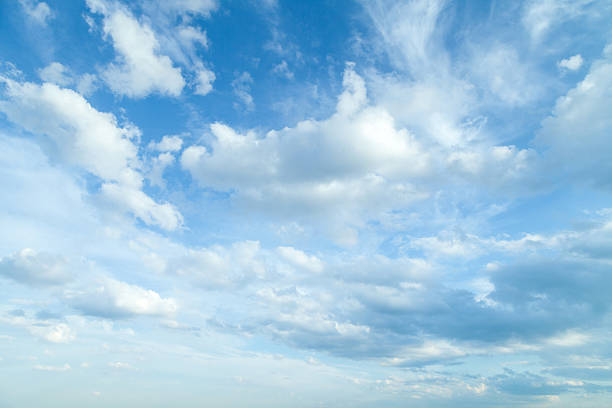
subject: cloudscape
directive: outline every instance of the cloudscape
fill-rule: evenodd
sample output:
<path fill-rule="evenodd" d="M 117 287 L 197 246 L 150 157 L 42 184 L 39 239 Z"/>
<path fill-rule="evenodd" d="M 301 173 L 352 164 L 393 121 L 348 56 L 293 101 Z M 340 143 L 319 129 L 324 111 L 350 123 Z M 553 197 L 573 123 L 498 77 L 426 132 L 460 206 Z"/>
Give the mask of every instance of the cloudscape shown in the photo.
<path fill-rule="evenodd" d="M 612 5 L 609 0 L 306 0 L 10 0 L 0 5 L 0 407 L 603 407 L 612 405 Z"/>

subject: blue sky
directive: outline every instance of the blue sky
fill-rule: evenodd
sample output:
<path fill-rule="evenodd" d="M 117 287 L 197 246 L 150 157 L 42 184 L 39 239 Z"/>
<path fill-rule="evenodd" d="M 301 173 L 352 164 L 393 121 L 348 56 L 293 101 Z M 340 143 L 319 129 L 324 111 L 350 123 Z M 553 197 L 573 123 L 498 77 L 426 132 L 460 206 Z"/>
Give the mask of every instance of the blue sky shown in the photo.
<path fill-rule="evenodd" d="M 611 290 L 612 242 L 612 25 L 612 3 L 606 0 L 474 1 L 414 0 L 335 1 L 223 0 L 50 1 L 19 0 L 0 3 L 0 356 L 0 407 L 44 406 L 257 407 L 602 407 L 612 400 Z"/>

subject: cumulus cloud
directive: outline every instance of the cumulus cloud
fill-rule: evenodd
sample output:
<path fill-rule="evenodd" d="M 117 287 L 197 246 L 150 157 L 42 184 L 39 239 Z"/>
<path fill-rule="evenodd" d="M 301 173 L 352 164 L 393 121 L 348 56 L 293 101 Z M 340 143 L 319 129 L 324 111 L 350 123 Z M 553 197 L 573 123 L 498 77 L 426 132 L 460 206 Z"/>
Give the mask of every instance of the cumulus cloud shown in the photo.
<path fill-rule="evenodd" d="M 174 66 L 170 58 L 159 53 L 159 43 L 151 27 L 144 23 L 137 21 L 128 9 L 102 0 L 89 0 L 88 5 L 92 12 L 103 14 L 103 33 L 111 39 L 118 56 L 116 61 L 107 66 L 102 73 L 102 77 L 114 93 L 134 98 L 144 97 L 155 92 L 165 95 L 174 96 L 180 95 L 185 84 L 180 68 Z"/>
<path fill-rule="evenodd" d="M 154 150 L 161 152 L 174 152 L 178 151 L 182 148 L 183 142 L 182 138 L 177 135 L 166 135 L 158 142 L 153 141 L 149 143 L 148 148 Z"/>
<path fill-rule="evenodd" d="M 252 201 L 260 200 L 282 202 L 301 203 L 316 207 L 353 196 L 356 202 L 372 197 L 371 192 L 380 190 L 388 185 L 386 178 L 397 179 L 402 175 L 419 174 L 427 168 L 427 158 L 412 135 L 404 129 L 397 130 L 390 115 L 378 109 L 361 109 L 365 102 L 365 90 L 363 80 L 349 68 L 345 75 L 345 92 L 339 97 L 337 114 L 325 121 L 320 122 L 309 120 L 299 123 L 296 127 L 270 132 L 262 139 L 252 132 L 242 135 L 226 125 L 217 123 L 210 126 L 215 139 L 210 150 L 203 146 L 190 146 L 182 154 L 181 163 L 200 184 L 223 190 L 237 188 L 242 197 Z M 413 193 L 410 186 L 398 183 L 390 187 L 397 195 L 410 197 Z"/>
<path fill-rule="evenodd" d="M 46 67 L 40 70 L 39 71 L 39 75 L 42 80 L 46 82 L 50 82 L 62 86 L 67 86 L 71 84 L 73 80 L 69 71 L 65 66 L 57 62 L 53 62 Z"/>
<path fill-rule="evenodd" d="M 139 130 L 130 125 L 118 126 L 116 118 L 111 114 L 97 111 L 80 95 L 72 90 L 61 88 L 54 84 L 46 83 L 39 85 L 31 83 L 19 83 L 7 78 L 1 77 L 6 86 L 4 101 L 0 101 L 0 111 L 4 112 L 10 120 L 32 133 L 47 136 L 53 144 L 44 142 L 42 146 L 51 146 L 49 153 L 68 163 L 82 168 L 105 181 L 101 190 L 110 199 L 116 199 L 119 204 L 139 217 L 146 223 L 172 229 L 177 228 L 183 222 L 180 213 L 170 204 L 159 204 L 141 191 L 142 177 L 138 170 L 140 166 L 137 147 L 133 140 L 139 137 Z M 116 194 L 120 191 L 126 195 Z"/>
<path fill-rule="evenodd" d="M 427 197 L 436 178 L 462 178 L 495 186 L 515 183 L 528 174 L 532 152 L 510 146 L 467 146 L 462 147 L 433 145 L 431 140 L 399 126 L 385 107 L 369 104 L 364 81 L 349 64 L 344 74 L 344 91 L 339 95 L 335 114 L 322 121 L 306 120 L 298 123 L 295 127 L 270 131 L 262 137 L 252 130 L 241 134 L 225 124 L 213 123 L 210 128 L 214 138 L 209 146 L 195 145 L 184 149 L 181 158 L 181 164 L 201 186 L 234 192 L 234 199 L 252 209 L 272 211 L 277 215 L 313 214 L 334 212 L 338 220 L 353 218 L 358 214 L 368 217 L 378 212 L 404 206 Z"/>
<path fill-rule="evenodd" d="M 576 71 L 580 69 L 580 68 L 583 64 L 583 59 L 581 55 L 580 54 L 576 54 L 576 55 L 570 57 L 562 60 L 558 62 L 558 66 L 561 68 L 568 69 L 566 70 Z"/>
<path fill-rule="evenodd" d="M 212 91 L 213 87 L 212 84 L 216 78 L 214 72 L 203 67 L 196 71 L 196 84 L 195 93 L 202 96 L 207 94 Z"/>
<path fill-rule="evenodd" d="M 74 332 L 66 323 L 60 323 L 55 325 L 48 325 L 42 324 L 34 325 L 29 329 L 32 333 L 50 342 L 55 343 L 68 343 L 74 340 L 76 336 Z"/>
<path fill-rule="evenodd" d="M 25 248 L 13 254 L 0 259 L 0 275 L 14 280 L 21 283 L 33 286 L 42 286 L 59 285 L 65 283 L 71 279 L 71 275 L 67 268 L 67 260 L 61 256 L 44 253 L 39 253 L 29 248 Z"/>
<path fill-rule="evenodd" d="M 174 315 L 178 309 L 176 301 L 171 298 L 162 298 L 157 292 L 109 278 L 104 278 L 94 287 L 82 291 L 69 294 L 69 302 L 77 309 L 87 315 L 109 318 L 125 318 L 141 316 L 168 317 Z"/>

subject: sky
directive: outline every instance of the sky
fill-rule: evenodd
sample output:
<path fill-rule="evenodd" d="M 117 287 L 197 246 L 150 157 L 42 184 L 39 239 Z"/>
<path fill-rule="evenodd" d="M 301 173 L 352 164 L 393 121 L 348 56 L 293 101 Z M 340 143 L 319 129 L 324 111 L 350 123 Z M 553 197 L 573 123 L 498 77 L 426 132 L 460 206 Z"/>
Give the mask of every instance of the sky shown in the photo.
<path fill-rule="evenodd" d="M 0 408 L 45 407 L 600 407 L 612 404 L 612 4 L 611 0 L 452 1 L 448 0 L 73 0 L 7 0 L 0 7 Z"/>

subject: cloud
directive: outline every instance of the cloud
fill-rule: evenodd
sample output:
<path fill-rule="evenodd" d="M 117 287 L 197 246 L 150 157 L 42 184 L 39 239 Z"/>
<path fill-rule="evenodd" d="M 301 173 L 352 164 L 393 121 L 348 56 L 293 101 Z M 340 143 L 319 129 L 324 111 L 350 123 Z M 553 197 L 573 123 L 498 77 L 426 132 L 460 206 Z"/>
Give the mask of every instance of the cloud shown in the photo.
<path fill-rule="evenodd" d="M 319 122 L 310 120 L 300 122 L 296 127 L 270 132 L 262 139 L 252 132 L 242 135 L 226 125 L 218 123 L 211 125 L 211 132 L 215 137 L 210 150 L 203 146 L 190 146 L 182 154 L 181 163 L 201 185 L 223 190 L 237 189 L 239 197 L 250 202 L 263 201 L 261 205 L 274 203 L 299 206 L 295 210 L 313 211 L 306 208 L 325 207 L 346 202 L 346 197 L 352 197 L 352 203 L 358 203 L 376 196 L 374 192 L 410 199 L 415 195 L 411 187 L 400 182 L 402 176 L 417 175 L 427 170 L 427 155 L 423 153 L 411 134 L 404 129 L 396 130 L 392 118 L 384 111 L 374 108 L 363 108 L 365 101 L 365 91 L 363 80 L 350 69 L 346 70 L 344 83 L 347 90 L 338 99 L 338 113 L 327 120 Z"/>
<path fill-rule="evenodd" d="M 511 106 L 521 105 L 534 101 L 543 91 L 541 84 L 542 80 L 535 75 L 532 68 L 524 61 L 520 57 L 516 49 L 506 45 L 495 45 L 489 50 L 474 57 L 472 70 L 472 74 L 485 90 L 502 102 Z"/>
<path fill-rule="evenodd" d="M 161 95 L 176 96 L 180 95 L 185 84 L 180 68 L 175 67 L 168 56 L 159 54 L 159 43 L 151 27 L 143 23 L 138 22 L 126 8 L 114 4 L 110 4 L 103 0 L 87 0 L 91 12 L 103 14 L 103 28 L 105 36 L 109 36 L 118 55 L 117 60 L 106 67 L 102 73 L 102 77 L 114 93 L 134 98 L 144 97 L 158 91 Z"/>
<path fill-rule="evenodd" d="M 203 67 L 196 71 L 196 84 L 195 93 L 202 96 L 207 94 L 212 91 L 213 87 L 212 84 L 216 78 L 214 72 Z"/>
<path fill-rule="evenodd" d="M 67 260 L 63 257 L 46 253 L 38 253 L 30 248 L 25 248 L 13 254 L 0 259 L 0 275 L 24 284 L 38 287 L 64 284 L 72 278 L 67 268 Z"/>
<path fill-rule="evenodd" d="M 301 268 L 314 273 L 319 273 L 323 271 L 323 264 L 320 259 L 313 255 L 308 255 L 302 251 L 291 247 L 286 247 L 282 246 L 277 248 L 278 254 L 285 260 L 296 267 Z"/>
<path fill-rule="evenodd" d="M 197 14 L 202 15 L 206 17 L 210 16 L 211 12 L 217 9 L 218 5 L 217 0 L 177 0 L 170 2 L 165 2 L 161 4 L 161 7 L 175 12 L 182 13 Z"/>
<path fill-rule="evenodd" d="M 557 65 L 561 68 L 568 69 L 566 70 L 576 71 L 580 69 L 580 68 L 583 64 L 583 59 L 581 55 L 580 54 L 576 54 L 576 55 L 570 57 L 559 61 Z"/>
<path fill-rule="evenodd" d="M 288 79 L 294 79 L 294 75 L 292 71 L 289 68 L 287 63 L 284 59 L 282 62 L 274 66 L 272 72 L 280 76 L 284 77 Z"/>
<path fill-rule="evenodd" d="M 104 278 L 96 286 L 82 291 L 69 294 L 67 299 L 73 306 L 84 314 L 88 315 L 114 319 L 119 318 L 126 318 L 139 316 L 170 317 L 174 315 L 178 309 L 176 301 L 171 298 L 162 298 L 157 292 L 109 278 Z"/>
<path fill-rule="evenodd" d="M 406 69 L 417 77 L 421 77 L 428 72 L 437 72 L 446 69 L 446 56 L 438 45 L 444 31 L 438 23 L 446 5 L 446 0 L 418 0 L 407 2 L 391 0 L 375 0 L 362 2 L 374 25 L 381 35 L 382 45 L 395 67 L 402 70 Z"/>
<path fill-rule="evenodd" d="M 213 246 L 209 248 L 190 249 L 181 255 L 170 259 L 165 266 L 166 273 L 183 277 L 193 282 L 200 287 L 212 289 L 228 289 L 241 286 L 251 281 L 264 277 L 266 273 L 265 260 L 261 252 L 259 242 L 254 241 L 235 242 L 231 247 Z"/>
<path fill-rule="evenodd" d="M 54 17 L 54 13 L 46 2 L 38 2 L 34 0 L 19 0 L 20 3 L 28 17 L 39 24 L 44 26 L 49 22 L 47 21 Z"/>
<path fill-rule="evenodd" d="M 232 87 L 234 94 L 238 99 L 241 105 L 248 111 L 254 110 L 255 106 L 251 93 L 251 85 L 253 82 L 251 75 L 247 72 L 243 72 L 232 81 Z M 241 106 L 239 104 L 235 104 L 235 107 Z"/>
<path fill-rule="evenodd" d="M 57 62 L 53 62 L 46 67 L 40 70 L 39 71 L 39 76 L 43 81 L 48 82 L 54 83 L 60 86 L 66 86 L 71 84 L 73 80 L 69 71 L 65 66 Z"/>
<path fill-rule="evenodd" d="M 175 152 L 179 151 L 182 147 L 183 141 L 181 137 L 176 135 L 166 135 L 158 142 L 151 141 L 148 146 L 149 149 L 155 150 L 161 152 Z"/>
<path fill-rule="evenodd" d="M 182 153 L 181 164 L 201 186 L 232 193 L 232 200 L 250 209 L 270 213 L 276 216 L 309 217 L 332 213 L 340 224 L 378 217 L 383 212 L 405 207 L 429 196 L 432 190 L 449 186 L 449 180 L 465 180 L 475 184 L 488 186 L 499 191 L 512 185 L 519 186 L 530 172 L 534 151 L 508 146 L 489 146 L 465 142 L 428 139 L 429 132 L 414 133 L 397 125 L 395 118 L 386 108 L 369 102 L 364 79 L 354 71 L 353 65 L 348 64 L 343 77 L 344 90 L 339 96 L 335 113 L 323 121 L 305 120 L 292 127 L 270 131 L 262 136 L 251 130 L 241 134 L 227 125 L 215 123 L 209 127 L 214 137 L 209 146 L 197 145 L 189 146 Z"/>
<path fill-rule="evenodd" d="M 62 366 L 60 366 L 38 365 L 34 366 L 34 369 L 39 371 L 60 372 L 64 372 L 69 371 L 71 370 L 71 366 L 67 363 Z"/>
<path fill-rule="evenodd" d="M 175 230 L 183 225 L 183 217 L 173 205 L 169 203 L 159 204 L 141 190 L 129 185 L 117 183 L 104 183 L 101 187 L 102 194 L 113 203 L 132 213 L 146 224 L 151 225 L 156 225 L 165 230 Z"/>
<path fill-rule="evenodd" d="M 39 85 L 31 83 L 19 83 L 2 76 L 1 80 L 6 84 L 5 99 L 0 101 L 0 111 L 4 112 L 10 120 L 32 133 L 47 136 L 51 144 L 45 139 L 40 142 L 47 149 L 50 156 L 55 156 L 61 160 L 80 167 L 103 180 L 102 193 L 139 217 L 146 223 L 172 229 L 178 228 L 182 223 L 182 215 L 169 203 L 159 204 L 141 191 L 142 177 L 138 170 L 139 166 L 138 149 L 133 140 L 139 137 L 139 130 L 128 124 L 120 128 L 113 114 L 96 111 L 81 95 L 71 90 L 62 88 L 54 84 L 46 83 Z"/>
<path fill-rule="evenodd" d="M 561 24 L 586 12 L 585 8 L 596 2 L 592 0 L 531 0 L 525 3 L 523 11 L 522 22 L 534 41 L 539 41 L 551 30 L 556 26 Z"/>
<path fill-rule="evenodd" d="M 548 150 L 545 164 L 548 169 L 555 169 L 555 174 L 563 174 L 580 183 L 588 182 L 608 188 L 611 186 L 609 177 L 612 167 L 609 158 L 612 153 L 609 141 L 609 135 L 612 130 L 612 118 L 606 108 L 612 104 L 612 97 L 608 91 L 612 85 L 612 44 L 605 48 L 602 58 L 594 61 L 584 79 L 565 95 L 557 99 L 555 106 L 551 115 L 542 121 L 542 126 L 535 139 L 538 145 Z"/>

